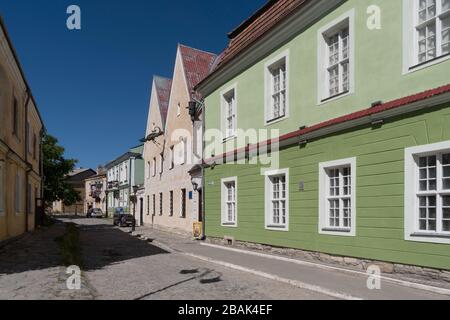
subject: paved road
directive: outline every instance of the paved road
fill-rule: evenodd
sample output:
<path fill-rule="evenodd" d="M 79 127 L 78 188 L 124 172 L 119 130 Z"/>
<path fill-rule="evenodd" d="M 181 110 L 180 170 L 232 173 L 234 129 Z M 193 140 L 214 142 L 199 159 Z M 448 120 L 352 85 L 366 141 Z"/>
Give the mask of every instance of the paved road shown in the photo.
<path fill-rule="evenodd" d="M 20 240 L 0 249 L 0 299 L 117 299 L 121 300 L 184 299 L 200 300 L 211 299 L 241 300 L 256 299 L 331 299 L 326 295 L 320 294 L 275 281 L 188 257 L 180 252 L 170 252 L 145 241 L 140 240 L 112 226 L 103 220 L 85 219 L 76 219 L 64 221 L 79 224 L 83 259 L 83 275 L 82 290 L 68 291 L 65 284 L 67 278 L 55 239 L 65 233 L 65 226 L 61 223 L 25 236 Z"/>

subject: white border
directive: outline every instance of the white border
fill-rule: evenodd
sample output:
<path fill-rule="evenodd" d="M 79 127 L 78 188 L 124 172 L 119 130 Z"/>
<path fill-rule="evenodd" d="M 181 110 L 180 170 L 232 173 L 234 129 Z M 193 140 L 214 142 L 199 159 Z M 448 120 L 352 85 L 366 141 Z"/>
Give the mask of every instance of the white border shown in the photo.
<path fill-rule="evenodd" d="M 318 80 L 317 85 L 317 105 L 323 105 L 335 100 L 339 99 L 352 94 L 355 92 L 355 9 L 352 9 L 318 30 L 317 37 L 317 76 Z M 326 83 L 326 70 L 325 66 L 327 47 L 324 37 L 325 34 L 347 19 L 349 20 L 349 35 L 350 39 L 349 62 L 349 70 L 350 74 L 349 83 L 349 92 L 341 94 L 333 98 L 327 99 L 329 96 L 324 87 Z"/>
<path fill-rule="evenodd" d="M 439 152 L 450 151 L 450 140 L 442 142 L 431 144 L 413 147 L 405 149 L 405 167 L 404 171 L 405 177 L 405 204 L 404 202 L 405 209 L 404 213 L 405 233 L 405 241 L 424 242 L 446 244 L 450 244 L 450 237 L 446 238 L 440 237 L 425 236 L 421 237 L 417 227 L 416 197 L 417 183 L 417 165 L 415 159 L 416 156 Z M 417 234 L 417 236 L 412 236 L 412 234 Z"/>
<path fill-rule="evenodd" d="M 264 126 L 270 126 L 276 123 L 280 122 L 289 118 L 289 112 L 290 76 L 290 65 L 289 60 L 290 50 L 288 49 L 267 61 L 264 66 Z M 285 60 L 286 76 L 286 106 L 285 115 L 275 120 L 269 119 L 269 112 L 271 104 L 271 99 L 270 95 L 271 89 L 271 75 L 269 70 L 271 66 L 279 62 L 284 59 Z"/>
<path fill-rule="evenodd" d="M 234 228 L 238 227 L 238 178 L 236 177 L 228 177 L 230 178 L 225 178 L 221 180 L 221 223 L 222 227 L 225 227 Z M 236 210 L 235 215 L 236 215 L 234 223 L 227 222 L 225 221 L 225 217 L 227 213 L 225 209 L 225 205 L 226 197 L 227 196 L 226 191 L 225 184 L 230 182 L 234 182 L 235 184 L 235 195 L 236 199 L 235 200 Z"/>
<path fill-rule="evenodd" d="M 290 189 L 289 182 L 290 182 L 289 175 L 289 169 L 280 169 L 278 170 L 268 171 L 264 173 L 265 177 L 265 196 L 264 200 L 265 204 L 265 229 L 273 231 L 281 231 L 288 232 L 290 224 L 289 223 L 290 219 L 289 218 L 289 209 L 290 205 L 289 196 Z M 279 175 L 283 175 L 284 173 L 286 180 L 286 225 L 278 227 L 271 227 L 269 223 L 270 219 L 270 211 L 271 205 L 270 207 L 269 199 L 271 198 L 270 193 L 271 188 L 270 187 L 271 182 L 270 181 L 270 177 Z"/>
<path fill-rule="evenodd" d="M 357 169 L 356 165 L 357 159 L 354 157 L 350 158 L 320 163 L 319 164 L 319 224 L 319 234 L 339 236 L 356 237 L 356 199 L 357 187 L 356 183 Z M 326 170 L 330 168 L 342 167 L 351 165 L 351 179 L 352 189 L 351 200 L 352 204 L 351 211 L 351 227 L 349 232 L 345 232 L 325 230 L 327 227 L 327 212 L 326 199 L 327 177 Z"/>

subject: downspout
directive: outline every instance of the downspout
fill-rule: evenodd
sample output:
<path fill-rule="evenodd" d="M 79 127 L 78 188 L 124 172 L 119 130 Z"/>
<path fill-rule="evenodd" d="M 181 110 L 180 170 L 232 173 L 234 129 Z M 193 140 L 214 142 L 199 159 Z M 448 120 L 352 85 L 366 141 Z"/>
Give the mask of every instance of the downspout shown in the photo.
<path fill-rule="evenodd" d="M 28 224 L 29 226 L 29 212 L 30 208 L 28 199 L 30 197 L 28 185 L 29 185 L 29 174 L 32 170 L 31 165 L 28 161 L 29 132 L 28 119 L 28 106 L 31 99 L 31 94 L 28 87 L 26 91 L 27 97 L 25 107 L 25 127 L 24 125 L 25 131 L 25 140 L 24 138 L 25 143 L 24 147 L 25 157 L 25 161 L 27 168 L 25 178 L 25 232 L 29 231 Z"/>
<path fill-rule="evenodd" d="M 202 185 L 202 197 L 201 202 L 202 200 L 202 232 L 203 232 L 202 236 L 202 240 L 206 240 L 206 213 L 205 215 L 206 210 L 205 206 L 206 200 L 205 202 L 206 187 L 205 168 L 204 164 L 205 156 L 205 136 L 206 122 L 205 124 L 206 114 L 205 101 L 203 101 L 202 108 L 202 161 L 201 167 Z"/>

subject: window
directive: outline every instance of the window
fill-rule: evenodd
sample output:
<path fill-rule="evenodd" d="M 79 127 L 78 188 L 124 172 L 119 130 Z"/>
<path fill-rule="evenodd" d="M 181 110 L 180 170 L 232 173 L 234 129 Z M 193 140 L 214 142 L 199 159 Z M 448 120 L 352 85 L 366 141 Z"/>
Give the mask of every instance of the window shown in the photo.
<path fill-rule="evenodd" d="M 288 59 L 288 52 L 286 52 L 265 64 L 265 80 L 265 103 L 266 123 L 268 124 L 272 122 L 286 117 L 288 112 Z"/>
<path fill-rule="evenodd" d="M 162 174 L 164 170 L 164 157 L 162 152 L 159 156 L 160 160 L 160 174 Z"/>
<path fill-rule="evenodd" d="M 348 94 L 353 92 L 354 76 L 354 10 L 353 10 L 319 30 L 318 66 L 319 72 L 319 81 L 318 85 L 319 103 L 325 102 L 343 95 Z"/>
<path fill-rule="evenodd" d="M 266 210 L 265 219 L 266 229 L 285 231 L 288 231 L 289 227 L 289 192 L 288 188 L 289 184 L 289 169 L 279 170 L 266 172 L 265 183 L 265 212 Z"/>
<path fill-rule="evenodd" d="M 179 117 L 181 114 L 181 105 L 179 102 L 177 105 L 177 116 Z"/>
<path fill-rule="evenodd" d="M 154 193 L 152 197 L 153 203 L 153 216 L 156 216 L 156 196 Z"/>
<path fill-rule="evenodd" d="M 157 173 L 157 166 L 156 157 L 154 157 L 152 163 L 152 173 L 153 177 L 155 177 Z"/>
<path fill-rule="evenodd" d="M 187 192 L 186 194 L 186 189 L 182 189 L 181 192 L 181 200 L 180 209 L 181 207 L 180 213 L 180 217 L 182 218 L 186 218 L 186 198 Z"/>
<path fill-rule="evenodd" d="M 149 160 L 147 163 L 147 178 L 148 180 L 151 176 L 151 163 Z"/>
<path fill-rule="evenodd" d="M 147 196 L 147 216 L 151 215 L 150 214 L 150 196 Z"/>
<path fill-rule="evenodd" d="M 33 142 L 32 146 L 33 150 L 33 159 L 36 160 L 37 160 L 37 136 L 34 132 L 33 137 Z"/>
<path fill-rule="evenodd" d="M 22 213 L 22 177 L 20 173 L 18 172 L 16 172 L 15 181 L 15 213 L 18 214 Z"/>
<path fill-rule="evenodd" d="M 159 215 L 162 216 L 163 214 L 163 193 L 160 193 L 160 199 L 159 197 L 160 201 L 160 205 L 159 210 L 160 210 Z"/>
<path fill-rule="evenodd" d="M 405 163 L 405 231 L 407 240 L 444 243 L 450 243 L 450 141 L 441 143 L 407 149 Z"/>
<path fill-rule="evenodd" d="M 356 180 L 356 158 L 346 159 L 319 164 L 319 233 L 324 234 L 351 236 L 356 236 L 355 220 Z"/>
<path fill-rule="evenodd" d="M 33 214 L 34 212 L 33 203 L 32 199 L 33 199 L 32 189 L 32 185 L 30 184 L 28 184 L 27 200 L 28 202 L 28 214 Z"/>
<path fill-rule="evenodd" d="M 18 136 L 19 124 L 19 109 L 18 102 L 17 98 L 14 97 L 13 106 L 13 125 L 12 123 L 13 135 L 15 135 L 17 138 Z"/>
<path fill-rule="evenodd" d="M 4 163 L 1 159 L 0 161 L 0 215 L 3 215 L 5 211 L 5 176 L 4 171 L 5 171 L 4 167 Z"/>
<path fill-rule="evenodd" d="M 237 122 L 236 113 L 237 109 L 236 90 L 236 85 L 233 87 L 228 89 L 221 94 L 221 105 L 222 127 L 222 131 L 224 135 L 224 139 L 228 139 L 234 137 L 235 137 L 237 128 Z"/>
<path fill-rule="evenodd" d="M 170 147 L 170 169 L 173 169 L 174 168 L 175 158 L 174 160 L 175 155 L 174 150 L 174 146 Z"/>
<path fill-rule="evenodd" d="M 223 179 L 222 182 L 222 226 L 235 227 L 237 226 L 237 191 L 236 193 L 237 185 L 237 178 L 235 177 L 233 178 Z"/>
<path fill-rule="evenodd" d="M 173 191 L 170 191 L 169 195 L 170 207 L 170 216 L 172 217 L 174 213 L 174 209 L 173 196 L 173 194 L 174 196 Z"/>
<path fill-rule="evenodd" d="M 406 61 L 404 73 L 414 69 L 440 62 L 448 58 L 450 54 L 450 0 L 404 0 L 405 30 L 405 44 L 404 49 Z"/>

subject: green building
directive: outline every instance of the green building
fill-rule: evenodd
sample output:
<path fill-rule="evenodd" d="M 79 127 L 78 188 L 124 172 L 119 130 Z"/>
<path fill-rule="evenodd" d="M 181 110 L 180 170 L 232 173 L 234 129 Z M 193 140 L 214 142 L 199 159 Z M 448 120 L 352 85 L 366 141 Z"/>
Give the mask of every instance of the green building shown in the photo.
<path fill-rule="evenodd" d="M 281 0 L 271 1 L 254 15 L 229 34 L 229 45 L 216 62 L 215 69 L 197 88 L 205 99 L 205 179 L 206 235 L 218 238 L 230 237 L 239 241 L 291 248 L 340 256 L 450 270 L 450 0 L 323 0 L 309 1 Z"/>
<path fill-rule="evenodd" d="M 144 146 L 141 145 L 131 149 L 106 165 L 107 173 L 107 211 L 110 216 L 115 212 L 116 208 L 123 208 L 124 212 L 131 213 L 130 195 L 131 197 L 134 191 L 132 187 L 142 188 L 144 183 L 144 161 L 142 157 Z"/>

